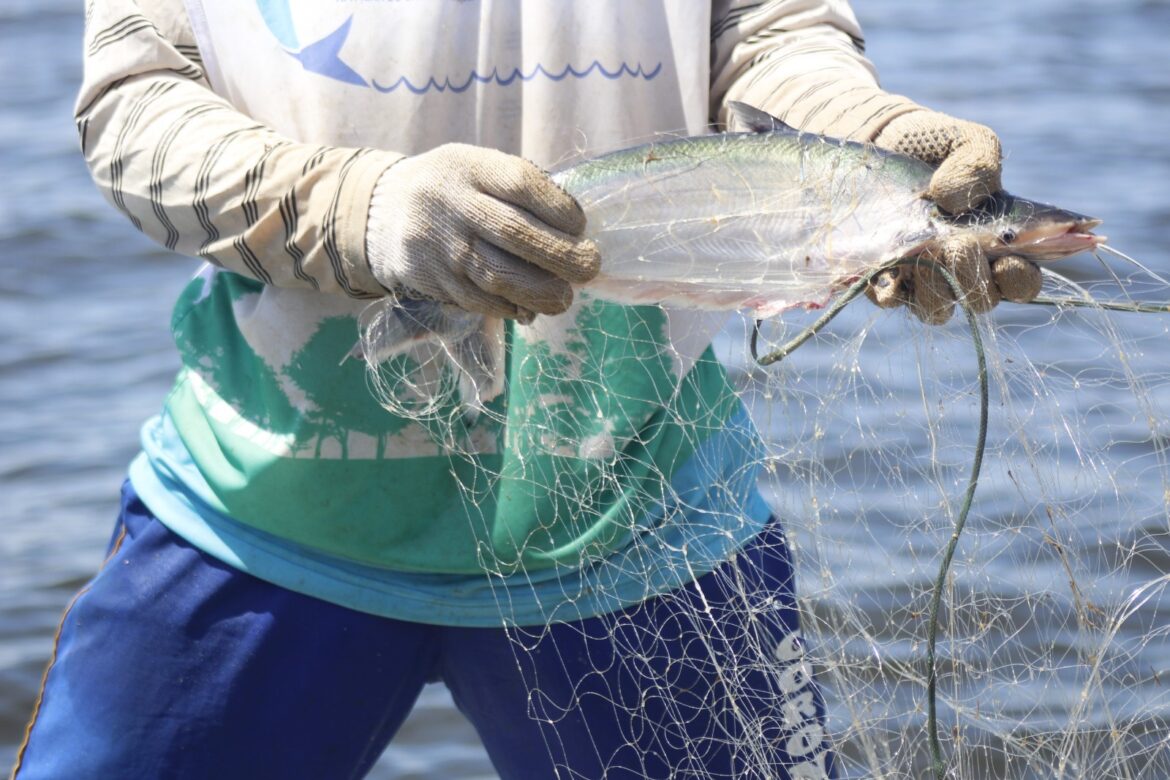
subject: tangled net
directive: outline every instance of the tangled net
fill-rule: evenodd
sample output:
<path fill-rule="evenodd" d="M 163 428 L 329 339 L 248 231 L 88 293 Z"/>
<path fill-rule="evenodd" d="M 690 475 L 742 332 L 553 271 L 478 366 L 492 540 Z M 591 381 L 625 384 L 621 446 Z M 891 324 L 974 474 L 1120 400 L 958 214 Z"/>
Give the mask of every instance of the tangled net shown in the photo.
<path fill-rule="evenodd" d="M 1060 308 L 1046 318 L 1031 311 L 981 320 L 978 335 L 956 328 L 901 335 L 883 351 L 876 340 L 881 326 L 841 338 L 832 366 L 786 384 L 764 379 L 764 415 L 799 427 L 774 454 L 776 495 L 802 542 L 801 589 L 807 629 L 838 703 L 833 731 L 851 776 L 1014 777 L 1149 777 L 1170 771 L 1165 739 L 1166 698 L 1158 677 L 1167 647 L 1158 612 L 1166 579 L 1166 458 L 1157 394 L 1167 379 L 1143 352 L 1165 336 L 1165 325 L 1137 316 Z M 1165 296 L 1162 284 L 1135 278 L 1086 288 L 1050 274 L 1053 300 L 1117 299 L 1124 289 Z M 981 453 L 977 341 L 981 333 L 987 360 L 991 409 Z M 919 390 L 916 409 L 898 391 L 899 377 L 915 377 Z M 933 600 L 940 599 L 937 649 L 931 653 Z M 968 487 L 977 486 L 967 525 L 962 527 L 963 501 Z M 971 483 L 972 466 L 982 453 L 983 469 Z"/>
<path fill-rule="evenodd" d="M 544 690 L 537 674 L 530 675 L 530 715 L 554 726 L 598 701 L 630 722 L 630 746 L 644 752 L 668 744 L 694 754 L 682 777 L 705 777 L 705 757 L 716 749 L 732 752 L 735 777 L 776 777 L 775 745 L 802 759 L 786 769 L 794 778 L 820 776 L 831 760 L 839 777 L 988 777 L 1131 778 L 1170 776 L 1170 679 L 1162 681 L 1170 656 L 1163 601 L 1170 578 L 1166 405 L 1170 375 L 1159 357 L 1168 332 L 1164 317 L 1073 304 L 1109 300 L 1170 299 L 1165 284 L 1143 272 L 1122 278 L 1111 272 L 1107 281 L 1091 283 L 1048 273 L 1045 292 L 1053 307 L 1002 305 L 995 314 L 935 328 L 863 305 L 846 307 L 833 322 L 811 328 L 815 315 L 797 312 L 759 326 L 739 318 L 719 337 L 718 354 L 766 443 L 760 486 L 796 558 L 800 632 L 771 616 L 785 585 L 750 575 L 754 557 L 715 571 L 719 589 L 733 597 L 715 606 L 688 587 L 669 598 L 670 625 L 700 629 L 686 657 L 662 655 L 666 637 L 641 634 L 627 616 L 593 618 L 580 639 L 607 639 L 617 651 L 596 661 L 599 678 L 619 664 L 640 696 L 583 681 L 569 690 Z M 469 424 L 467 406 L 435 403 L 436 392 L 456 394 L 470 351 L 435 342 L 430 356 L 404 373 L 401 361 L 378 362 L 375 380 L 391 410 L 420 417 L 456 459 Z M 510 589 L 530 575 L 521 567 L 493 568 L 484 561 L 521 670 L 535 653 L 559 652 L 549 639 L 597 598 L 566 584 L 563 601 L 540 627 L 512 620 Z M 634 553 L 597 565 L 644 566 L 651 581 L 656 563 L 636 554 L 662 527 L 639 528 Z M 775 365 L 760 367 L 752 357 L 815 330 L 816 337 Z M 687 687 L 689 671 L 717 669 L 721 695 Z M 545 746 L 571 778 L 570 748 L 552 739 Z M 714 709 L 719 725 L 696 737 L 687 724 Z M 825 734 L 814 716 L 813 674 L 826 705 Z M 597 456 L 589 442 L 571 442 L 580 457 Z M 534 433 L 532 446 L 555 446 Z"/>

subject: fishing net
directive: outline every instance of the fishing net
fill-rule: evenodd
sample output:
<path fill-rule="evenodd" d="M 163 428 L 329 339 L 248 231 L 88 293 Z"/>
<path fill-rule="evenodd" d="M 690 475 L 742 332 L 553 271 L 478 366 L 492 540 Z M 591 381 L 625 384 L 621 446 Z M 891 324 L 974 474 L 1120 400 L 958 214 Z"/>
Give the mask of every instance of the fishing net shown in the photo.
<path fill-rule="evenodd" d="M 1146 273 L 1107 272 L 1074 259 L 1047 276 L 1045 296 L 1066 302 L 1047 306 L 1006 304 L 979 319 L 974 334 L 961 312 L 946 327 L 924 327 L 903 310 L 881 311 L 862 301 L 850 306 L 792 354 L 767 367 L 752 359 L 753 321 L 735 314 L 714 344 L 730 380 L 726 393 L 748 412 L 765 445 L 748 466 L 782 531 L 773 525 L 743 549 L 739 540 L 758 532 L 752 517 L 712 512 L 706 529 L 736 540 L 730 562 L 691 585 L 637 607 L 628 591 L 631 573 L 649 592 L 661 589 L 675 567 L 699 576 L 715 565 L 671 532 L 670 512 L 650 523 L 631 512 L 622 544 L 543 566 L 521 556 L 481 559 L 529 692 L 527 715 L 546 725 L 545 743 L 563 777 L 590 777 L 574 767 L 589 752 L 604 767 L 629 766 L 629 758 L 581 742 L 579 720 L 618 718 L 645 777 L 667 776 L 655 756 L 689 757 L 670 777 L 820 777 L 832 762 L 839 777 L 1170 777 L 1170 658 L 1163 601 L 1170 569 L 1165 405 L 1170 402 L 1170 374 L 1162 358 L 1170 318 L 1073 305 L 1083 302 L 1166 298 L 1166 285 Z M 522 397 L 544 399 L 559 409 L 589 409 L 569 424 L 554 417 L 527 417 L 527 429 L 499 403 L 476 393 L 475 369 L 497 361 L 498 324 L 460 321 L 448 330 L 460 338 L 428 341 L 429 357 L 405 362 L 380 356 L 373 372 L 375 390 L 394 412 L 421 420 L 461 470 L 472 524 L 485 487 L 522 477 L 530 491 L 554 494 L 540 528 L 527 541 L 537 547 L 572 521 L 594 497 L 579 480 L 646 492 L 633 506 L 688 506 L 686 497 L 668 494 L 673 474 L 630 479 L 630 465 L 614 447 L 612 371 L 631 366 L 576 366 L 569 370 L 552 354 L 517 345 L 512 334 L 510 382 L 553 383 Z M 744 468 L 729 474 L 720 449 L 705 450 L 698 441 L 711 433 L 679 402 L 679 383 L 650 389 L 693 446 L 681 444 L 703 471 L 727 482 L 711 484 L 711 492 L 740 490 Z M 509 445 L 528 463 L 490 468 L 474 457 L 475 429 L 508 424 Z M 813 325 L 817 312 L 792 311 L 759 326 L 754 350 L 761 355 Z M 625 338 L 638 346 L 625 356 L 641 364 L 689 361 L 638 331 L 644 320 L 625 320 L 607 338 Z M 560 596 L 538 621 L 516 616 L 515 595 L 560 582 Z M 583 656 L 593 671 L 567 683 L 541 673 L 551 657 L 577 669 Z M 558 380 L 572 379 L 574 403 L 559 407 L 548 399 Z M 776 578 L 774 560 L 790 556 L 797 574 L 793 583 Z M 436 325 L 434 312 L 406 312 L 422 334 Z M 549 467 L 553 456 L 588 465 L 582 472 Z M 595 616 L 599 603 L 635 604 L 622 612 Z M 799 607 L 799 629 L 783 606 L 791 598 Z M 376 330 L 388 314 L 385 309 L 366 323 Z M 973 485 L 975 501 L 964 511 L 964 497 Z M 587 582 L 576 576 L 585 567 L 595 573 Z"/>
<path fill-rule="evenodd" d="M 1166 536 L 1165 370 L 1157 357 L 1166 330 L 1134 314 L 1008 306 L 980 322 L 989 371 L 990 402 L 985 453 L 974 502 L 951 562 L 939 580 L 944 549 L 953 536 L 970 475 L 980 423 L 978 371 L 971 335 L 963 325 L 927 330 L 906 318 L 856 315 L 770 373 L 753 372 L 748 396 L 772 448 L 766 489 L 790 529 L 801 560 L 799 595 L 813 659 L 830 701 L 830 732 L 848 777 L 918 777 L 930 774 L 928 677 L 931 600 L 941 594 L 935 666 L 938 732 L 948 777 L 1156 777 L 1170 772 L 1165 736 L 1168 699 L 1158 680 L 1167 647 L 1161 609 L 1166 581 Z M 1084 296 L 1084 289 L 1055 284 L 1058 296 Z M 1094 291 L 1105 300 L 1120 297 L 1112 283 Z"/>

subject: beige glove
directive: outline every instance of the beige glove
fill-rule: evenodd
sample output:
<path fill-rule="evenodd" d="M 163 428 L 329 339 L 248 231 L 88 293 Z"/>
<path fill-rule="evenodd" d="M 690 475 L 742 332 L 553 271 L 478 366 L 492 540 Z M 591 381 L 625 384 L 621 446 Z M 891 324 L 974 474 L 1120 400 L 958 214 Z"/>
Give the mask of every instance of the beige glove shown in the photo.
<path fill-rule="evenodd" d="M 876 146 L 918 158 L 936 167 L 927 195 L 944 211 L 954 214 L 970 211 L 993 193 L 1001 190 L 1001 151 L 998 136 L 987 127 L 923 109 L 897 115 L 872 139 Z M 991 265 L 974 239 L 945 242 L 935 259 L 951 270 L 964 291 L 967 304 L 976 312 L 988 311 L 1003 299 L 1019 302 L 1031 300 L 1039 293 L 1042 279 L 1039 269 L 1031 262 L 1016 256 L 1001 257 Z M 939 324 L 946 322 L 953 314 L 955 297 L 942 276 L 930 268 L 904 268 L 894 270 L 876 281 L 869 291 L 869 297 L 880 306 L 887 307 L 909 303 L 914 314 L 926 323 Z"/>
<path fill-rule="evenodd" d="M 998 137 L 989 128 L 926 109 L 901 96 L 881 91 L 863 58 L 849 38 L 833 34 L 802 46 L 791 40 L 782 50 L 788 54 L 769 57 L 737 79 L 724 100 L 740 100 L 765 110 L 802 130 L 875 145 L 924 160 L 937 167 L 928 194 L 942 209 L 953 213 L 967 212 L 1000 187 L 1001 153 Z M 975 242 L 954 241 L 943 246 L 935 260 L 946 264 L 955 274 L 972 309 L 983 312 L 1002 300 L 1027 301 L 1038 295 L 1042 278 L 1036 265 L 1014 255 L 997 259 L 992 267 Z M 929 269 L 901 267 L 878 278 L 867 292 L 871 300 L 883 307 L 909 304 L 915 315 L 927 323 L 943 323 L 953 315 L 954 297 L 942 276 Z"/>
<path fill-rule="evenodd" d="M 586 220 L 578 204 L 532 162 L 496 150 L 461 144 L 447 144 L 393 164 L 379 179 L 371 202 L 367 235 L 367 254 L 374 277 L 391 292 L 456 305 L 468 311 L 490 316 L 531 320 L 535 313 L 556 314 L 567 309 L 572 299 L 571 283 L 584 283 L 597 274 L 601 262 L 595 244 L 581 237 Z"/>

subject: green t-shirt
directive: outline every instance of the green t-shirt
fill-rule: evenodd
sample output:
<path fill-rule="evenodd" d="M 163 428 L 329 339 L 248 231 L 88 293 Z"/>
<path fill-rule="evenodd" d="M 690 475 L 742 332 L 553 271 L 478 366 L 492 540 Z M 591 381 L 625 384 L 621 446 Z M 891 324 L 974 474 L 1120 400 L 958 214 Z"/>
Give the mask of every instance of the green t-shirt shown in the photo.
<path fill-rule="evenodd" d="M 298 312 L 288 303 L 299 332 L 260 330 L 253 323 L 275 320 L 264 286 L 231 273 L 208 270 L 195 279 L 180 298 L 172 326 L 185 365 L 164 409 L 203 482 L 208 506 L 237 522 L 319 554 L 390 571 L 452 574 L 533 572 L 556 566 L 582 567 L 630 546 L 656 508 L 670 502 L 675 472 L 742 407 L 709 349 L 682 377 L 667 340 L 665 311 L 657 307 L 625 307 L 594 300 L 578 305 L 556 339 L 531 339 L 522 327 L 508 330 L 507 392 L 473 420 L 463 413 L 457 396 L 423 419 L 394 416 L 373 399 L 362 361 L 344 360 L 358 336 L 353 311 Z M 433 358 L 415 352 L 395 358 L 394 370 L 406 376 Z M 745 469 L 754 455 L 754 434 L 746 431 L 739 459 Z"/>

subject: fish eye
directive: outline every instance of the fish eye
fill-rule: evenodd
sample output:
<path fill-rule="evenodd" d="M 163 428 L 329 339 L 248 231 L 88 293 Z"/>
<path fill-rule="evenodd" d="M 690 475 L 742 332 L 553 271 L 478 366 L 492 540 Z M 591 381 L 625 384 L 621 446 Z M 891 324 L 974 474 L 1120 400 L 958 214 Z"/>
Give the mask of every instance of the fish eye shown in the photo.
<path fill-rule="evenodd" d="M 1009 244 L 1015 241 L 1017 237 L 1017 233 L 1014 231 L 1009 229 L 1002 232 L 999 237 L 1002 243 Z"/>

